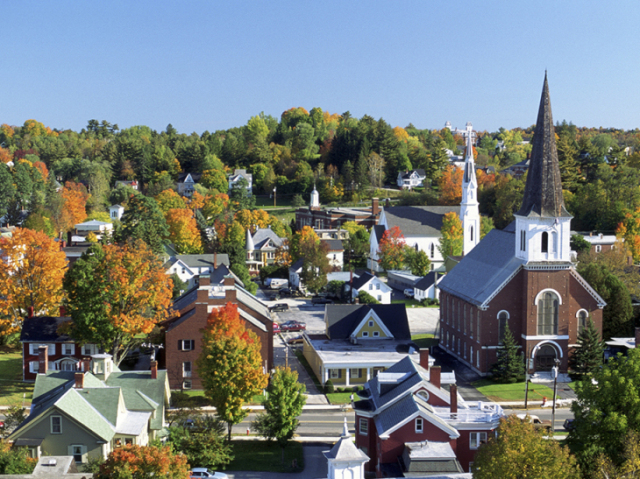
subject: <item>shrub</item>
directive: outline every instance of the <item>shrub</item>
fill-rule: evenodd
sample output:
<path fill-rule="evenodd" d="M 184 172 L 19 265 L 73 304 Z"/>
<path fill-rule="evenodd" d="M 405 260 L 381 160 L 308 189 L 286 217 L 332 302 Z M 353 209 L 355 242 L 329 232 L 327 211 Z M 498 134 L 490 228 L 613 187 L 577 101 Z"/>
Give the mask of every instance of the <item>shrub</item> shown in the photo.
<path fill-rule="evenodd" d="M 379 304 L 379 302 L 372 296 L 367 292 L 365 291 L 360 291 L 357 297 L 361 305 L 362 304 Z"/>
<path fill-rule="evenodd" d="M 335 392 L 335 388 L 332 381 L 329 379 L 325 384 L 325 389 L 327 394 L 332 394 Z"/>

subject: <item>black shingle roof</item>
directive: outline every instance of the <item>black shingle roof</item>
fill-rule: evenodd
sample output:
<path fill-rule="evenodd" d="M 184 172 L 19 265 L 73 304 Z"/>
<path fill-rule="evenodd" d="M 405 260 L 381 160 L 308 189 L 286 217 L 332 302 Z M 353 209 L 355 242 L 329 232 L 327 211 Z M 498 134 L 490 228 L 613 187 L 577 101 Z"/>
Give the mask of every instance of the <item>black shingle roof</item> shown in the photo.
<path fill-rule="evenodd" d="M 325 313 L 329 335 L 332 340 L 339 339 L 348 339 L 353 331 L 357 326 L 372 309 L 396 340 L 410 340 L 411 337 L 406 310 L 405 304 L 352 305 L 339 305 L 327 304 Z"/>
<path fill-rule="evenodd" d="M 64 323 L 70 321 L 70 317 L 50 317 L 35 317 L 25 318 L 23 323 L 20 341 L 33 342 L 31 341 L 48 342 L 68 342 L 73 340 L 68 334 L 58 334 L 58 327 Z"/>
<path fill-rule="evenodd" d="M 443 216 L 447 213 L 454 212 L 460 215 L 460 206 L 396 206 L 398 207 L 385 208 L 384 212 L 389 228 L 397 226 L 401 229 L 404 236 L 439 237 L 442 224 Z"/>

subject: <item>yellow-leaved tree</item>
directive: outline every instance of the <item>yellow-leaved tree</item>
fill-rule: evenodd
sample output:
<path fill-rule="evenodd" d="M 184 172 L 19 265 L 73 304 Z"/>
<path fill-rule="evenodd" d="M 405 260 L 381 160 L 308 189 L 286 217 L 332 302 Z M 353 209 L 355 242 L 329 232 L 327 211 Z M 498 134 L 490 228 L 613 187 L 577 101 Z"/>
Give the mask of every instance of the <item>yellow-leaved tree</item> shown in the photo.
<path fill-rule="evenodd" d="M 24 228 L 16 228 L 11 237 L 0 237 L 0 248 L 2 255 L 0 262 L 0 343 L 9 336 L 19 331 L 23 320 L 32 307 L 34 315 L 58 315 L 60 306 L 64 297 L 62 282 L 67 266 L 65 254 L 60 249 L 60 245 L 44 233 Z"/>
<path fill-rule="evenodd" d="M 174 245 L 179 253 L 184 254 L 201 254 L 203 250 L 201 237 L 193 211 L 188 209 L 169 209 L 165 216 L 169 231 L 169 239 Z"/>

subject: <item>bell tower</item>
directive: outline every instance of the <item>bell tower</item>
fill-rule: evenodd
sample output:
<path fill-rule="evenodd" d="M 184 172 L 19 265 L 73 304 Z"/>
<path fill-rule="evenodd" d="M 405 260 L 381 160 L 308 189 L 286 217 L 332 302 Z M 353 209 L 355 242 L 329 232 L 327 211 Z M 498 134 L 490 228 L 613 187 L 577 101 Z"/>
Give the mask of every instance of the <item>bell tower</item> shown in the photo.
<path fill-rule="evenodd" d="M 466 125 L 466 151 L 464 171 L 462 186 L 462 198 L 460 212 L 460 217 L 463 229 L 463 255 L 467 255 L 479 242 L 480 230 L 480 221 L 479 208 L 477 198 L 477 188 L 478 190 L 473 152 L 473 137 L 475 137 L 472 125 L 469 121 Z"/>

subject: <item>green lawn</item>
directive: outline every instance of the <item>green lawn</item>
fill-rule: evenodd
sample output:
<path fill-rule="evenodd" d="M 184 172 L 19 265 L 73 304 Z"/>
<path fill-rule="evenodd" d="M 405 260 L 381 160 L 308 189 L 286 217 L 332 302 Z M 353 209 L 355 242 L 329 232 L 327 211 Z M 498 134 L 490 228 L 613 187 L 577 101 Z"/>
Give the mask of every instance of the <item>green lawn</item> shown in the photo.
<path fill-rule="evenodd" d="M 418 307 L 423 308 L 421 307 L 425 307 L 423 304 L 418 301 L 414 299 L 410 299 L 406 298 L 408 299 L 392 300 L 391 303 L 394 304 L 405 304 L 407 308 Z"/>
<path fill-rule="evenodd" d="M 581 381 L 574 381 L 567 384 L 571 389 L 575 391 L 576 387 L 580 382 Z"/>
<path fill-rule="evenodd" d="M 471 384 L 476 388 L 489 399 L 495 401 L 524 401 L 525 397 L 525 383 L 521 382 L 512 384 L 496 384 L 487 379 L 482 379 Z M 544 385 L 529 383 L 529 400 L 534 401 L 540 401 L 544 397 L 551 401 L 553 394 L 553 390 Z"/>
<path fill-rule="evenodd" d="M 22 356 L 20 348 L 10 348 L 4 347 L 0 349 L 0 406 L 23 405 L 27 406 L 30 404 L 33 392 L 33 383 L 26 383 L 22 381 Z"/>
<path fill-rule="evenodd" d="M 275 441 L 271 442 L 262 441 L 232 440 L 233 453 L 234 459 L 226 469 L 228 471 L 254 471 L 284 473 L 298 473 L 304 471 L 304 457 L 302 444 L 291 440 L 285 449 L 284 465 L 282 462 L 282 450 Z M 297 468 L 292 468 L 292 463 L 295 459 L 297 463 Z M 312 473 L 310 477 L 314 477 Z"/>
<path fill-rule="evenodd" d="M 354 400 L 360 400 L 356 393 L 350 392 L 337 392 L 335 393 L 326 394 L 328 401 L 333 405 L 350 404 L 350 398 L 351 394 L 354 394 Z"/>
<path fill-rule="evenodd" d="M 414 343 L 420 348 L 430 348 L 438 344 L 439 340 L 435 338 L 433 334 L 421 334 L 417 335 L 413 335 L 411 338 Z"/>
<path fill-rule="evenodd" d="M 204 394 L 204 390 L 172 390 L 172 406 L 183 408 L 184 407 L 199 407 L 212 406 L 210 401 Z M 255 405 L 262 404 L 264 397 L 261 393 L 254 396 L 248 404 Z M 180 398 L 182 392 L 187 397 L 184 399 Z"/>

